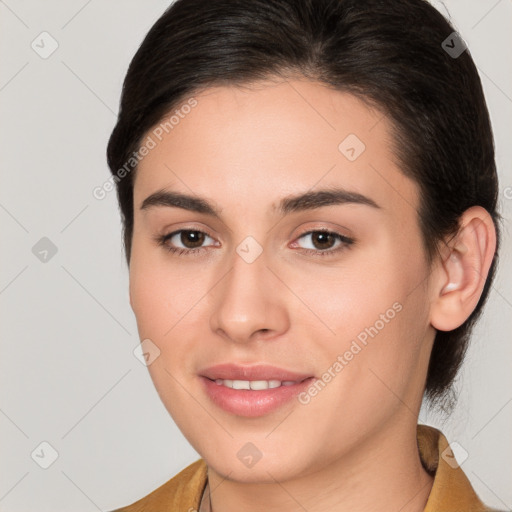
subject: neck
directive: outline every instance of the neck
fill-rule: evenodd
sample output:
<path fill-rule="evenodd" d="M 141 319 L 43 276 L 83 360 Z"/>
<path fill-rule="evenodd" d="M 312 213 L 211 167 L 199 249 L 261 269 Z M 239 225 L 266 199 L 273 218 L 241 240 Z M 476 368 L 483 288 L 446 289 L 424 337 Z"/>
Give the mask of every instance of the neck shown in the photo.
<path fill-rule="evenodd" d="M 416 423 L 409 420 L 382 430 L 344 457 L 314 473 L 305 475 L 295 475 L 289 479 L 271 483 L 246 483 L 226 479 L 212 468 L 207 468 L 212 512 L 249 512 L 265 510 L 269 512 L 320 512 L 368 511 L 391 512 L 423 512 L 434 480 L 422 467 L 417 444 Z"/>

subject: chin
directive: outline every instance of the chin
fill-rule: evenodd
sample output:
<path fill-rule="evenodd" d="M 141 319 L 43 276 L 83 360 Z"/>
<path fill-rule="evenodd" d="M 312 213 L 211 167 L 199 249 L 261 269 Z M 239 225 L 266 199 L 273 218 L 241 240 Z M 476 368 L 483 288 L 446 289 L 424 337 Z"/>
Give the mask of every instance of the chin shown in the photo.
<path fill-rule="evenodd" d="M 256 461 L 243 461 L 243 456 L 239 457 L 237 454 L 240 450 L 224 452 L 215 452 L 211 457 L 207 455 L 203 457 L 210 468 L 227 480 L 253 484 L 282 482 L 299 476 L 308 472 L 308 468 L 311 468 L 313 461 L 301 461 L 293 456 L 294 452 L 296 457 L 296 448 L 291 447 L 282 453 L 277 453 L 270 455 L 262 454 L 260 459 Z"/>

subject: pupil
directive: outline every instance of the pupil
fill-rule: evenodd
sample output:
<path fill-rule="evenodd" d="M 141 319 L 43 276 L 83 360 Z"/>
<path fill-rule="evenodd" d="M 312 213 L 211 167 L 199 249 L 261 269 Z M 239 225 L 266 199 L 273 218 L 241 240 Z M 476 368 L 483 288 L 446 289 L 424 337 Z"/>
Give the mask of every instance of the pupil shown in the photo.
<path fill-rule="evenodd" d="M 181 237 L 181 241 L 187 248 L 191 248 L 200 247 L 204 240 L 204 233 L 197 231 L 185 231 L 187 232 L 182 232 Z"/>

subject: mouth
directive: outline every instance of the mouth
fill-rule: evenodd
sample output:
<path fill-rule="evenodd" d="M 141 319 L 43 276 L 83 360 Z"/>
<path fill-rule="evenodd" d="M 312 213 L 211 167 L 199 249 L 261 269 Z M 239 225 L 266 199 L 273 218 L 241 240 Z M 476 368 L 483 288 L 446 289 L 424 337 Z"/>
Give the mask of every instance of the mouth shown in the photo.
<path fill-rule="evenodd" d="M 315 380 L 314 376 L 289 371 L 281 368 L 266 365 L 248 366 L 225 364 L 211 367 L 201 372 L 199 376 L 205 393 L 211 402 L 224 411 L 237 416 L 250 417 L 256 417 L 263 416 L 275 411 L 288 403 Z"/>

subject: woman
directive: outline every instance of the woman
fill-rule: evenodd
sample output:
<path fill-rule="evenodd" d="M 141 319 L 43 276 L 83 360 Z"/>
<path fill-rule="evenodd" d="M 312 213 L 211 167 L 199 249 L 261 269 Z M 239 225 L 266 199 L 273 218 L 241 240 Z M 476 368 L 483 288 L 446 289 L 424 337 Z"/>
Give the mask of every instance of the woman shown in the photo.
<path fill-rule="evenodd" d="M 440 430 L 417 423 L 423 396 L 434 407 L 449 404 L 452 383 L 463 360 L 470 333 L 486 299 L 495 271 L 499 241 L 496 174 L 492 132 L 480 80 L 467 48 L 452 26 L 424 0 L 216 0 L 178 0 L 156 21 L 132 61 L 124 83 L 119 119 L 108 144 L 108 160 L 116 185 L 124 226 L 125 251 L 130 271 L 130 298 L 149 371 L 162 401 L 201 459 L 147 496 L 121 511 L 206 510 L 217 512 L 265 510 L 381 510 L 420 511 L 491 510 L 480 501 Z"/>

